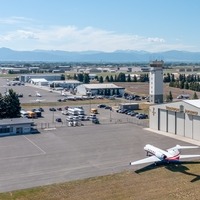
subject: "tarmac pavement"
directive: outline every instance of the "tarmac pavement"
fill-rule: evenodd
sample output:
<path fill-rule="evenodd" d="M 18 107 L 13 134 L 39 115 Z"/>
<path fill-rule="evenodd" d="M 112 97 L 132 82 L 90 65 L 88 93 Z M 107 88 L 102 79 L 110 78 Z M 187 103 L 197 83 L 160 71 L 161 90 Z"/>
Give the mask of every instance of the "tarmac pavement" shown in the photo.
<path fill-rule="evenodd" d="M 174 146 L 177 144 L 185 145 L 187 143 L 168 137 L 150 132 L 132 124 L 114 124 L 100 125 L 102 124 L 94 126 L 74 127 L 63 127 L 55 129 L 45 130 L 39 134 L 4 137 L 0 138 L 0 164 L 1 168 L 0 179 L 0 192 L 11 191 L 26 188 L 80 179 L 119 172 L 132 169 L 134 171 L 142 166 L 129 166 L 129 162 L 146 157 L 143 147 L 148 143 L 164 149 Z M 193 149 L 193 153 L 198 150 Z"/>

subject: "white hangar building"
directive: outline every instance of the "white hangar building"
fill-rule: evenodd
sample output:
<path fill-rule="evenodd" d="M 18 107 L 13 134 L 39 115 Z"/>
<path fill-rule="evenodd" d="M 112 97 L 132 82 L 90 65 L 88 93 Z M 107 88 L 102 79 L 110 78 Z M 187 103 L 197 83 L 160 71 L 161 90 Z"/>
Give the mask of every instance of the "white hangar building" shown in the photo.
<path fill-rule="evenodd" d="M 149 116 L 150 120 L 149 125 L 151 129 L 157 130 L 170 133 L 181 136 L 193 139 L 198 140 L 200 141 L 200 100 L 183 100 L 183 101 L 165 104 L 156 105 L 150 106 Z"/>
<path fill-rule="evenodd" d="M 124 93 L 125 88 L 118 86 L 112 83 L 107 84 L 103 83 L 99 84 L 82 84 L 76 87 L 77 93 L 83 95 L 91 94 L 92 95 L 108 95 L 106 96 L 115 95 L 123 95 Z"/>

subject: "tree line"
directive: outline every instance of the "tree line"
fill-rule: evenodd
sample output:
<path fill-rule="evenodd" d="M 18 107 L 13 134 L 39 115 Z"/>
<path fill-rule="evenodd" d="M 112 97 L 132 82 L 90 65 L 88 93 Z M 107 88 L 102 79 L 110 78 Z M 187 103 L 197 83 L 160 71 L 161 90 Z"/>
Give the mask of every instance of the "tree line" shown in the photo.
<path fill-rule="evenodd" d="M 16 118 L 20 117 L 20 112 L 21 108 L 20 103 L 18 96 L 13 90 L 14 89 L 9 89 L 9 90 L 4 93 L 6 94 L 1 94 L 0 92 L 0 119 L 9 118 Z"/>
<path fill-rule="evenodd" d="M 147 74 L 141 74 L 139 78 L 138 79 L 136 75 L 132 78 L 129 73 L 126 77 L 126 74 L 124 73 L 121 73 L 117 74 L 108 76 L 110 75 L 108 75 L 104 77 L 102 76 L 96 76 L 95 79 L 97 81 L 100 83 L 109 82 L 148 82 L 149 80 L 149 75 Z M 73 79 L 85 83 L 90 83 L 90 79 L 89 74 L 85 73 L 80 73 L 78 74 L 74 74 L 74 75 Z"/>
<path fill-rule="evenodd" d="M 169 84 L 170 87 L 174 87 L 182 89 L 187 89 L 195 91 L 200 91 L 200 75 L 192 75 L 194 74 L 186 76 L 185 74 L 180 74 L 179 77 L 175 78 L 174 74 L 169 74 L 169 73 L 164 77 L 163 81 L 166 83 L 170 83 Z"/>

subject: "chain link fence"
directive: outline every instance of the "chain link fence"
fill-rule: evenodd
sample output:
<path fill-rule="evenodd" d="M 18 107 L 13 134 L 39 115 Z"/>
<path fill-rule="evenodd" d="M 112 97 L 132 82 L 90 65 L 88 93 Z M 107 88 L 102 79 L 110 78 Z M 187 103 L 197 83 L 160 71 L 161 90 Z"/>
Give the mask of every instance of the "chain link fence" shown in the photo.
<path fill-rule="evenodd" d="M 103 124 L 103 125 L 110 124 L 124 124 L 126 123 L 138 125 L 144 127 L 148 127 L 149 125 L 149 120 L 145 119 L 129 118 L 123 118 L 119 119 L 115 118 L 112 118 L 108 119 L 100 119 L 100 124 Z M 55 123 L 49 122 L 45 122 L 40 123 L 40 122 L 35 123 L 35 129 L 41 130 L 45 130 L 57 128 L 62 127 L 69 127 L 69 123 L 67 121 L 65 122 L 53 122 Z M 99 124 L 95 124 L 91 122 L 93 121 L 80 121 L 75 125 L 78 126 L 95 126 L 99 125 Z"/>

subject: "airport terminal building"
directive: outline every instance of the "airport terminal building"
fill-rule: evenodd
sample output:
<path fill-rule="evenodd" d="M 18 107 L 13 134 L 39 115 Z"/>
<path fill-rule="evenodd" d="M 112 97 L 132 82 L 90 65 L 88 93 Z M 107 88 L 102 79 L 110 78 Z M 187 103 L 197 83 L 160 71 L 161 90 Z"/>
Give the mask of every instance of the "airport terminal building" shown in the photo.
<path fill-rule="evenodd" d="M 171 103 L 163 104 L 156 105 L 150 106 L 149 115 L 150 118 L 149 125 L 151 129 L 157 130 L 189 138 L 194 139 L 200 141 L 200 100 L 183 100 L 183 101 Z"/>

